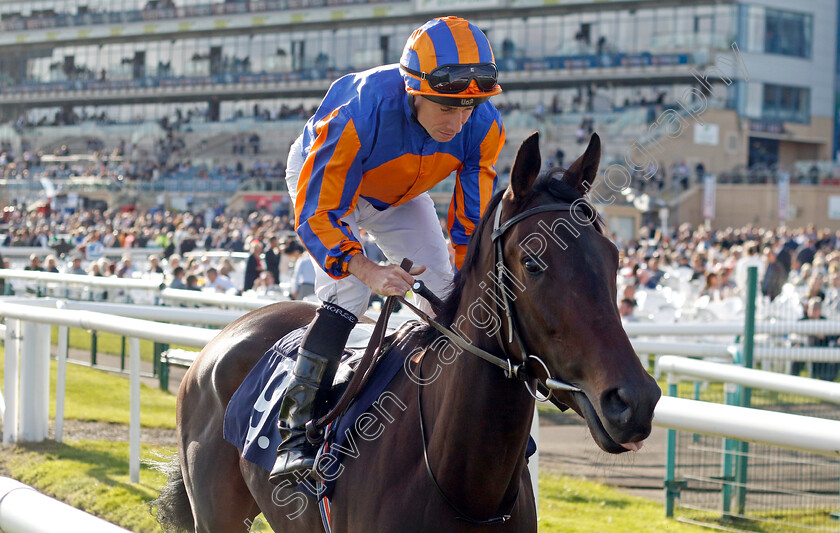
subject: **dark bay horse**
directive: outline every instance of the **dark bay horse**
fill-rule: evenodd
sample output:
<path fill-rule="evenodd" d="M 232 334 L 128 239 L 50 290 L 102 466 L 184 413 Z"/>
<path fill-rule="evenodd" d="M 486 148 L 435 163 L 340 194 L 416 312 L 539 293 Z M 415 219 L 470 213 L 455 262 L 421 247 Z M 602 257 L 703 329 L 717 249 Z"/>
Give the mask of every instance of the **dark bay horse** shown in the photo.
<path fill-rule="evenodd" d="M 552 387 L 555 400 L 570 407 L 585 419 L 596 443 L 609 454 L 635 450 L 649 434 L 659 388 L 640 363 L 622 327 L 616 304 L 617 249 L 602 233 L 601 221 L 582 196 L 596 177 L 601 151 L 599 138 L 594 134 L 587 149 L 560 177 L 538 176 L 541 165 L 537 134 L 524 141 L 515 160 L 509 188 L 494 197 L 473 235 L 466 260 L 437 319 L 475 346 L 509 362 L 508 373 L 470 353 L 460 352 L 430 327 L 419 335 L 418 352 L 389 384 L 390 407 L 360 432 L 372 438 L 356 438 L 354 455 L 346 457 L 332 497 L 331 530 L 338 532 L 536 532 L 536 513 L 525 454 L 535 401 L 531 393 L 537 378 Z M 261 511 L 276 532 L 323 532 L 316 499 L 304 498 L 293 482 L 275 488 L 262 468 L 241 458 L 237 448 L 223 440 L 222 428 L 226 405 L 249 371 L 277 339 L 311 321 L 316 307 L 301 303 L 280 303 L 249 313 L 229 325 L 205 347 L 182 381 L 177 404 L 179 463 L 172 465 L 169 482 L 156 502 L 160 521 L 174 529 L 202 532 L 242 532 Z M 516 372 L 526 379 L 510 379 Z"/>

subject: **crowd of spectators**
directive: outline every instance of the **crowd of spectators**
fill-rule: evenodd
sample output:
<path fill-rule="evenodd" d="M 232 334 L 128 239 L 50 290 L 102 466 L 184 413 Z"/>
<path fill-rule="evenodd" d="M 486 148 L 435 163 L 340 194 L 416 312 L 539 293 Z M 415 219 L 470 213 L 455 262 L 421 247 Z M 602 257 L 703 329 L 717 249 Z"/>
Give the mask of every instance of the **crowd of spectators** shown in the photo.
<path fill-rule="evenodd" d="M 668 290 L 680 292 L 683 311 L 710 309 L 724 310 L 723 302 L 736 300 L 738 305 L 729 308 L 742 309 L 747 290 L 747 269 L 752 266 L 757 268 L 759 306 L 766 318 L 786 320 L 827 319 L 840 320 L 840 231 L 819 230 L 811 226 L 798 229 L 766 229 L 749 226 L 715 231 L 683 225 L 670 236 L 648 231 L 643 238 L 629 242 L 619 242 L 620 264 L 618 283 L 618 306 L 625 321 L 656 320 L 656 310 L 650 306 L 641 313 L 638 309 L 640 292 L 645 297 Z M 834 380 L 839 372 L 836 363 L 814 363 L 812 373 L 816 377 Z M 804 346 L 836 346 L 837 337 L 813 335 L 797 340 Z M 794 373 L 803 367 L 794 364 Z M 719 315 L 707 319 L 722 319 Z"/>
<path fill-rule="evenodd" d="M 75 214 L 28 212 L 6 209 L 4 213 L 5 223 L 0 226 L 0 247 L 43 247 L 46 252 L 33 254 L 25 268 L 29 270 L 47 270 L 105 276 L 136 277 L 159 274 L 176 288 L 193 289 L 211 287 L 227 292 L 239 293 L 250 290 L 270 293 L 278 289 L 278 282 L 292 278 L 291 264 L 305 251 L 294 235 L 288 215 L 278 216 L 260 212 L 242 216 L 211 211 L 200 213 L 176 213 L 159 210 L 140 212 L 114 212 L 86 211 Z M 150 255 L 142 261 L 142 271 L 132 264 L 132 254 L 124 254 L 119 261 L 100 256 L 102 248 L 147 248 L 159 248 L 162 253 Z M 212 251 L 245 252 L 259 248 L 257 264 L 244 267 L 228 257 L 216 260 L 189 252 Z M 234 286 L 231 278 L 240 279 L 245 275 L 245 285 Z"/>
<path fill-rule="evenodd" d="M 179 5 L 172 0 L 149 0 L 140 8 L 119 10 L 111 9 L 104 11 L 84 6 L 78 6 L 75 13 L 59 8 L 49 8 L 33 10 L 31 14 L 24 16 L 18 13 L 8 13 L 0 21 L 0 31 L 20 31 L 28 29 L 38 29 L 83 26 L 88 25 L 151 21 L 210 16 L 250 13 L 261 13 L 269 11 L 318 7 L 332 5 L 328 0 L 264 0 L 256 2 L 244 0 L 226 0 L 222 2 L 208 2 L 203 4 Z M 343 3 L 371 3 L 368 1 L 351 1 Z"/>

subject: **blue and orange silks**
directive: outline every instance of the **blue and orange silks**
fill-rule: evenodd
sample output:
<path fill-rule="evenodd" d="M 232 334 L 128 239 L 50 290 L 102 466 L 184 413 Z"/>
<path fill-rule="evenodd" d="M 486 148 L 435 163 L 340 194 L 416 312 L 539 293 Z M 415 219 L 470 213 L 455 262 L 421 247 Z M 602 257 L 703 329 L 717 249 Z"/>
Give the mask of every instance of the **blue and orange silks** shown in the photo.
<path fill-rule="evenodd" d="M 389 65 L 345 76 L 333 83 L 315 114 L 305 125 L 302 141 L 304 162 L 298 179 L 295 224 L 298 234 L 315 261 L 333 278 L 339 279 L 348 275 L 347 267 L 351 256 L 362 252 L 362 247 L 342 218 L 353 212 L 360 197 L 379 210 L 403 204 L 428 190 L 456 171 L 456 183 L 448 217 L 448 225 L 451 241 L 456 250 L 456 265 L 460 268 L 469 238 L 491 197 L 496 183 L 495 165 L 505 137 L 500 114 L 489 102 L 477 106 L 459 134 L 448 143 L 433 141 L 413 116 L 403 78 L 397 65 Z"/>

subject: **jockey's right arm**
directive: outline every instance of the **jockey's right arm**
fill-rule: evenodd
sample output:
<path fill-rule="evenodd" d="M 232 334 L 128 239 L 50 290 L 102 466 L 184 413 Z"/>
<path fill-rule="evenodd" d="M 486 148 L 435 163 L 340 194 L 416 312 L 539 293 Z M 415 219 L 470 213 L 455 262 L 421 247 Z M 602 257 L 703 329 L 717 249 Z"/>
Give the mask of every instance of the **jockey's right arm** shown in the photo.
<path fill-rule="evenodd" d="M 417 266 L 406 272 L 397 265 L 380 266 L 363 255 L 363 247 L 353 235 L 348 224 L 340 220 L 355 209 L 358 200 L 362 174 L 359 158 L 360 141 L 352 118 L 343 113 L 343 108 L 339 108 L 314 125 L 315 137 L 301 170 L 295 208 L 296 231 L 312 257 L 330 277 L 339 279 L 352 274 L 378 294 L 385 296 L 405 295 L 413 282 L 412 275 L 420 274 L 425 270 L 425 266 Z"/>
<path fill-rule="evenodd" d="M 340 219 L 355 210 L 358 199 L 362 175 L 359 151 L 361 145 L 353 119 L 339 107 L 316 123 L 308 132 L 310 148 L 300 172 L 295 208 L 295 225 L 298 235 L 314 261 L 331 277 L 341 279 L 350 274 L 348 267 L 350 261 L 354 256 L 362 254 L 362 245 L 353 235 L 349 226 Z"/>

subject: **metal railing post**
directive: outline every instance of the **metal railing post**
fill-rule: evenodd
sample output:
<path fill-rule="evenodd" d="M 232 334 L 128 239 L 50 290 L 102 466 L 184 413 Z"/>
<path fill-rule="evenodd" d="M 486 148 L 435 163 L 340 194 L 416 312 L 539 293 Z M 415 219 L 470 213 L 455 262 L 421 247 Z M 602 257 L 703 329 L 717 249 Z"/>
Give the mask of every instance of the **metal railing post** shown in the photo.
<path fill-rule="evenodd" d="M 666 471 L 664 484 L 666 500 L 665 509 L 665 514 L 669 519 L 674 517 L 675 500 L 679 495 L 679 487 L 676 481 L 675 476 L 676 444 L 676 430 L 668 429 L 666 433 Z M 678 395 L 678 386 L 673 374 L 668 373 L 668 395 L 674 397 Z"/>
<path fill-rule="evenodd" d="M 139 484 L 140 464 L 140 362 L 140 343 L 138 338 L 132 337 L 129 342 L 130 362 L 130 414 L 129 435 L 130 453 L 129 462 L 130 482 Z"/>
<path fill-rule="evenodd" d="M 158 375 L 162 370 L 161 357 L 164 352 L 170 348 L 170 346 L 168 343 L 164 343 L 154 342 L 153 347 L 153 375 Z"/>
<path fill-rule="evenodd" d="M 19 356 L 21 336 L 20 334 L 21 324 L 19 320 L 6 319 L 4 378 L 5 405 L 3 440 L 3 444 L 12 444 L 18 441 L 19 421 Z"/>
<path fill-rule="evenodd" d="M 93 367 L 97 365 L 97 346 L 98 336 L 96 330 L 91 330 L 91 348 L 90 352 L 91 366 Z"/>
<path fill-rule="evenodd" d="M 756 304 L 757 290 L 757 267 L 748 267 L 747 276 L 747 290 L 745 312 L 745 320 L 743 342 L 743 366 L 747 368 L 754 368 L 753 360 Z M 736 510 L 738 514 L 743 514 L 745 509 L 747 488 L 749 442 L 739 442 L 735 473 L 736 503 Z M 739 386 L 739 405 L 747 408 L 751 406 L 751 388 Z"/>
<path fill-rule="evenodd" d="M 56 391 L 55 422 L 55 438 L 56 442 L 62 442 L 63 438 L 64 414 L 66 383 L 66 369 L 69 341 L 68 343 L 69 329 L 67 326 L 58 326 L 58 345 Z"/>

